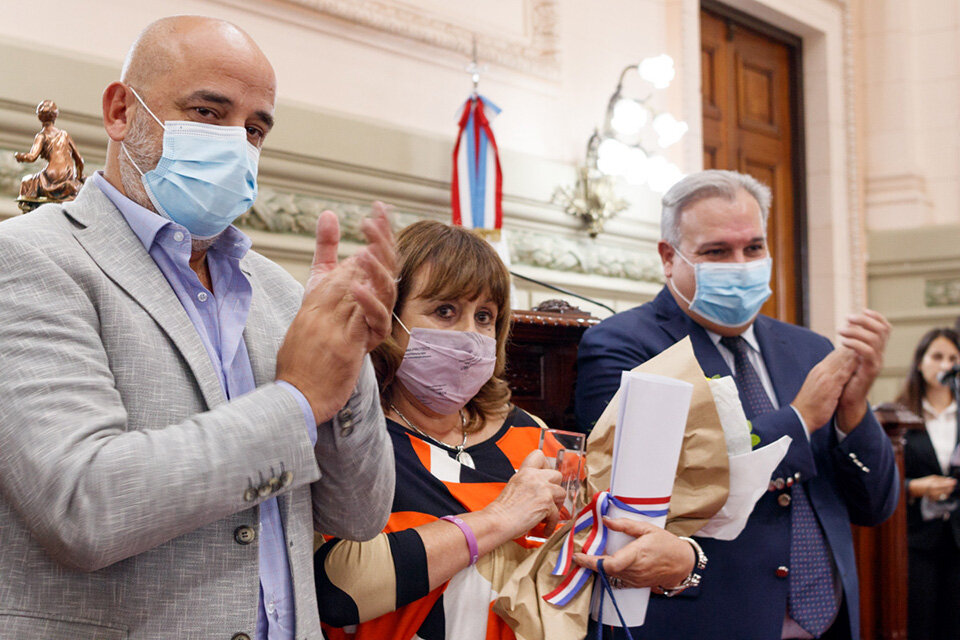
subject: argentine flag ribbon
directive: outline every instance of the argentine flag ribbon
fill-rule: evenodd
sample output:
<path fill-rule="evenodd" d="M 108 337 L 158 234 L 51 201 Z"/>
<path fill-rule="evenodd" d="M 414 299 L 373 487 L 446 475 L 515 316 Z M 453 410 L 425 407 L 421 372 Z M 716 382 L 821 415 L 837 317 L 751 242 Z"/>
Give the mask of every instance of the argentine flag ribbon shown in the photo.
<path fill-rule="evenodd" d="M 583 553 L 590 555 L 602 555 L 605 551 L 607 539 L 607 528 L 603 521 L 603 517 L 607 512 L 611 504 L 625 511 L 653 518 L 667 515 L 671 496 L 660 498 L 618 498 L 605 491 L 596 494 L 591 502 L 578 513 L 574 524 L 564 540 L 556 563 L 551 575 L 567 575 L 556 589 L 543 596 L 544 600 L 556 606 L 565 606 L 583 587 L 592 576 L 592 570 L 578 566 L 574 571 L 570 572 L 574 550 L 574 535 L 588 528 L 592 528 L 581 549 Z M 642 505 L 644 509 L 637 509 Z"/>
<path fill-rule="evenodd" d="M 489 121 L 500 112 L 499 108 L 483 96 L 475 94 L 464 103 L 459 123 L 459 131 L 453 154 L 453 171 L 451 187 L 452 223 L 468 228 L 492 231 L 502 229 L 502 174 L 498 151 Z"/>

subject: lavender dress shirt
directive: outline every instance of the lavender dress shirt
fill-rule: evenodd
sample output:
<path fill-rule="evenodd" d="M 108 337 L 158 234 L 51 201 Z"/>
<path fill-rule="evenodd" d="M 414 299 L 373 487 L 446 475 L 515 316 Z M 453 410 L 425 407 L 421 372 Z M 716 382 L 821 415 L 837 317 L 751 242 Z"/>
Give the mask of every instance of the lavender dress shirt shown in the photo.
<path fill-rule="evenodd" d="M 207 290 L 189 265 L 191 253 L 191 235 L 185 227 L 144 208 L 122 194 L 98 172 L 93 176 L 96 185 L 119 210 L 171 286 L 199 335 L 219 377 L 227 399 L 236 398 L 255 389 L 254 376 L 243 337 L 253 289 L 238 265 L 251 246 L 250 238 L 232 226 L 227 228 L 207 251 L 206 257 L 213 290 Z M 295 628 L 294 598 L 283 527 L 276 497 L 260 503 L 259 557 L 260 595 L 257 635 L 258 640 L 293 640 Z M 317 442 L 317 429 L 311 407 L 301 392 L 291 385 L 280 382 L 300 403 L 312 444 Z"/>

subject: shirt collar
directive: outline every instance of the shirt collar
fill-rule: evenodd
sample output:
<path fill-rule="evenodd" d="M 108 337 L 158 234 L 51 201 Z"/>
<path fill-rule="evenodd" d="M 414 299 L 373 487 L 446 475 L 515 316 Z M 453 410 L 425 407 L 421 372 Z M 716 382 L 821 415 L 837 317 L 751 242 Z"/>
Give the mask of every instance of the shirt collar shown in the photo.
<path fill-rule="evenodd" d="M 740 335 L 756 353 L 760 353 L 760 347 L 755 335 L 754 326 L 752 322 L 744 332 Z M 708 329 L 704 329 L 715 346 L 719 345 L 723 336 Z"/>
<path fill-rule="evenodd" d="M 117 208 L 145 248 L 149 251 L 158 232 L 173 222 L 145 208 L 133 201 L 123 194 L 105 179 L 99 170 L 93 176 L 96 185 Z"/>
<path fill-rule="evenodd" d="M 925 397 L 921 400 L 923 410 L 929 413 L 937 418 L 957 411 L 957 406 L 955 402 L 953 402 L 942 411 L 938 412 L 927 400 Z"/>
<path fill-rule="evenodd" d="M 168 226 L 180 230 L 189 237 L 189 231 L 180 225 L 160 215 L 141 206 L 123 194 L 104 178 L 101 171 L 96 171 L 93 176 L 96 185 L 117 208 L 147 251 L 151 248 L 161 230 Z M 231 225 L 216 240 L 210 249 L 239 260 L 243 258 L 253 243 L 248 236 Z"/>

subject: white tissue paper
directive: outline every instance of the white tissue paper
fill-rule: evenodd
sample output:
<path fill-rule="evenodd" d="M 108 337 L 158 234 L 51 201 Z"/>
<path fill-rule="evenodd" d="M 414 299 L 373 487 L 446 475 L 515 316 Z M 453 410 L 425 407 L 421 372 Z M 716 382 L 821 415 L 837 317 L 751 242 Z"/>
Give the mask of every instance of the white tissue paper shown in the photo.
<path fill-rule="evenodd" d="M 728 499 L 722 508 L 694 535 L 722 540 L 733 540 L 741 533 L 756 503 L 767 491 L 772 474 L 785 456 L 792 439 L 786 435 L 766 446 L 753 450 L 751 444 L 751 428 L 742 408 L 734 379 L 728 376 L 708 380 L 714 398 L 726 440 L 730 464 L 730 487 Z"/>

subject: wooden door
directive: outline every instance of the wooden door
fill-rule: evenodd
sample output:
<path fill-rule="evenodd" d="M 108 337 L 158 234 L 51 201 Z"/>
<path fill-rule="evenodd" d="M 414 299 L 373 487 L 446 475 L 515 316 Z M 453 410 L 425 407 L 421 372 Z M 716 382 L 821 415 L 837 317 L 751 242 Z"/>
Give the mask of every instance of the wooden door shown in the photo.
<path fill-rule="evenodd" d="M 799 126 L 799 39 L 776 31 L 714 3 L 703 2 L 701 11 L 702 77 L 704 168 L 728 169 L 750 174 L 771 188 L 773 197 L 767 230 L 769 247 L 773 260 L 772 295 L 763 308 L 763 313 L 791 323 L 804 324 L 804 252 L 805 238 L 801 195 L 803 190 L 800 154 L 802 147 L 802 132 Z"/>

